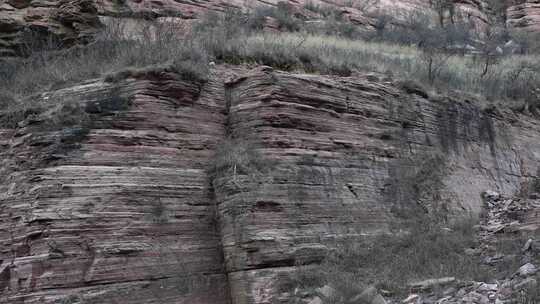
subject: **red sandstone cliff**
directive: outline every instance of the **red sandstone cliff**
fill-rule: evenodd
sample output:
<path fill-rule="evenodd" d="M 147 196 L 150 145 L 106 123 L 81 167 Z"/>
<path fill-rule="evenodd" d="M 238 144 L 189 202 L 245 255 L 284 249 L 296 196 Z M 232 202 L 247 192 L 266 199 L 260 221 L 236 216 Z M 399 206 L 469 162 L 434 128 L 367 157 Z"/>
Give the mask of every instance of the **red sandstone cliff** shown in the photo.
<path fill-rule="evenodd" d="M 223 11 L 229 8 L 251 8 L 263 5 L 275 5 L 280 2 L 286 1 L 249 1 L 245 0 L 223 1 L 206 0 L 202 1 L 176 1 L 172 0 L 150 1 L 83 0 L 41 1 L 5 0 L 0 5 L 0 56 L 13 56 L 19 54 L 28 42 L 28 37 L 24 35 L 26 30 L 31 29 L 38 32 L 49 32 L 65 44 L 69 45 L 79 41 L 87 41 L 100 26 L 98 16 L 119 17 L 139 17 L 143 16 L 160 17 L 169 16 L 186 20 L 195 19 L 210 11 Z M 416 9 L 427 11 L 432 9 L 429 0 L 412 0 L 392 1 L 386 0 L 370 1 L 371 5 L 366 10 L 363 6 L 350 1 L 340 0 L 327 1 L 317 0 L 310 3 L 326 7 L 331 7 L 337 10 L 347 19 L 359 26 L 370 28 L 375 21 L 372 16 L 379 12 L 386 12 L 393 15 L 399 16 L 405 11 Z M 511 4 L 506 12 L 508 27 L 522 29 L 530 31 L 538 31 L 539 15 L 539 3 L 535 0 L 531 0 L 518 4 Z M 462 16 L 470 20 L 479 26 L 487 24 L 491 10 L 486 2 L 475 0 L 455 0 Z M 304 6 L 307 1 L 288 1 L 297 16 L 304 18 L 317 18 L 317 14 L 308 10 Z"/>
<path fill-rule="evenodd" d="M 361 75 L 348 78 L 284 73 L 267 68 L 248 70 L 241 68 L 215 67 L 209 82 L 202 86 L 181 80 L 177 75 L 165 71 L 130 77 L 113 84 L 94 79 L 73 87 L 41 94 L 41 103 L 56 105 L 45 112 L 28 118 L 18 129 L 0 131 L 2 170 L 0 189 L 0 303 L 9 303 L 249 303 L 274 303 L 288 298 L 287 282 L 295 263 L 317 263 L 338 239 L 353 238 L 385 229 L 396 219 L 395 206 L 399 177 L 416 165 L 440 173 L 442 188 L 438 191 L 452 212 L 478 211 L 481 203 L 480 192 L 489 188 L 512 194 L 537 172 L 540 159 L 540 128 L 535 118 L 479 108 L 474 101 L 437 96 L 373 75 Z M 253 165 L 254 170 L 228 165 L 218 174 L 211 171 L 219 154 L 231 152 Z M 66 112 L 83 116 L 84 125 L 78 127 L 54 117 Z M 226 140 L 231 137 L 252 146 L 227 146 Z M 438 155 L 437 162 L 424 162 L 432 155 Z"/>

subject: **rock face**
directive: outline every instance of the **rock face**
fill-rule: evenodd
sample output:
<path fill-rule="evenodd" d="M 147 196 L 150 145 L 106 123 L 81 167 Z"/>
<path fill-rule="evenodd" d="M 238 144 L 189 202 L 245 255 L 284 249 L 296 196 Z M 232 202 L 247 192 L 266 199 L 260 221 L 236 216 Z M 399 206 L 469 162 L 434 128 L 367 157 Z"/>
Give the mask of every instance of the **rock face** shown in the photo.
<path fill-rule="evenodd" d="M 484 193 L 484 216 L 476 232 L 478 244 L 475 249 L 469 249 L 469 254 L 477 256 L 487 267 L 503 269 L 510 268 L 507 275 L 489 282 L 461 281 L 449 278 L 432 279 L 413 284 L 411 290 L 421 292 L 417 294 L 412 294 L 406 299 L 391 303 L 446 303 L 450 304 L 467 303 L 513 303 L 517 298 L 526 299 L 525 294 L 539 289 L 537 280 L 540 276 L 535 276 L 538 271 L 537 264 L 540 251 L 540 243 L 530 238 L 524 242 L 524 246 L 509 254 L 502 254 L 501 249 L 494 245 L 510 240 L 517 241 L 516 232 L 536 231 L 540 229 L 538 225 L 540 202 L 536 193 L 527 197 L 505 197 L 495 192 L 491 191 Z M 434 286 L 444 286 L 442 295 L 431 292 Z M 517 266 L 515 270 L 510 267 L 517 262 Z M 504 263 L 508 263 L 505 268 L 500 265 Z M 536 304 L 535 299 L 528 300 Z M 514 263 L 507 262 L 514 259 Z"/>
<path fill-rule="evenodd" d="M 223 266 L 219 232 L 215 228 L 216 213 L 208 192 L 205 170 L 217 142 L 224 137 L 223 91 L 220 85 L 207 84 L 203 94 L 196 85 L 179 81 L 175 75 L 163 75 L 157 79 L 130 79 L 118 85 L 109 85 L 99 81 L 42 95 L 51 102 L 67 104 L 57 114 L 65 115 L 67 111 L 75 115 L 75 121 L 87 121 L 80 126 L 62 122 L 52 125 L 47 124 L 57 115 L 50 111 L 32 119 L 27 125 L 16 132 L 2 134 L 2 168 L 4 172 L 1 191 L 0 303 L 229 303 L 227 278 Z"/>
<path fill-rule="evenodd" d="M 222 12 L 227 9 L 252 9 L 256 7 L 284 5 L 289 7 L 291 14 L 303 19 L 309 19 L 321 17 L 317 11 L 313 11 L 308 7 L 317 7 L 323 10 L 333 9 L 346 20 L 358 25 L 370 27 L 375 21 L 374 16 L 381 12 L 399 17 L 404 11 L 421 10 L 425 12 L 433 10 L 430 0 L 402 0 L 398 1 L 382 0 L 349 1 L 341 0 L 310 0 L 290 1 L 276 0 L 266 1 L 258 0 L 254 1 L 248 0 L 218 1 L 213 0 L 197 1 L 182 1 L 166 0 L 149 2 L 141 1 L 125 1 L 119 6 L 118 1 L 104 0 L 96 0 L 96 5 L 99 9 L 101 15 L 116 16 L 124 16 L 145 14 L 155 16 L 171 16 L 186 19 L 194 19 L 210 11 Z M 464 17 L 480 24 L 487 23 L 485 4 L 482 0 L 455 0 L 456 5 Z"/>
<path fill-rule="evenodd" d="M 518 1 L 519 4 L 513 5 L 510 6 L 507 11 L 507 23 L 510 27 L 527 30 L 527 31 L 536 32 L 540 31 L 540 2 L 536 0 L 529 0 L 525 1 Z"/>
<path fill-rule="evenodd" d="M 265 68 L 232 71 L 220 66 L 213 68 L 211 80 L 203 85 L 188 82 L 171 73 L 149 73 L 108 84 L 98 79 L 70 88 L 42 94 L 38 102 L 56 105 L 45 112 L 28 117 L 18 129 L 0 131 L 1 176 L 0 191 L 0 303 L 232 303 L 276 303 L 290 297 L 290 277 L 296 263 L 316 263 L 340 240 L 357 238 L 384 230 L 400 219 L 399 211 L 420 204 L 423 210 L 443 207 L 450 213 L 478 212 L 482 205 L 481 191 L 492 188 L 501 193 L 518 193 L 536 174 L 540 158 L 540 126 L 534 118 L 489 109 L 483 110 L 465 98 L 430 96 L 420 88 L 372 75 L 359 75 L 349 78 L 292 74 Z M 421 191 L 409 194 L 406 190 L 413 181 Z M 435 196 L 440 205 L 429 204 Z"/>
<path fill-rule="evenodd" d="M 98 18 L 107 16 L 116 18 L 129 17 L 127 21 L 144 16 L 153 18 L 172 17 L 182 20 L 193 20 L 211 11 L 222 12 L 228 9 L 248 9 L 260 6 L 276 5 L 286 3 L 291 9 L 291 13 L 302 19 L 312 19 L 320 17 L 317 13 L 307 8 L 306 3 L 325 8 L 332 8 L 347 20 L 359 26 L 370 28 L 376 23 L 374 16 L 381 12 L 399 17 L 404 11 L 417 9 L 426 12 L 434 9 L 428 0 L 404 0 L 396 1 L 382 0 L 378 1 L 372 0 L 354 2 L 338 0 L 266 1 L 251 1 L 245 0 L 223 1 L 208 0 L 200 1 L 186 1 L 164 0 L 157 1 L 77 0 L 47 1 L 7 0 L 0 4 L 0 57 L 20 55 L 24 48 L 35 46 L 35 38 L 29 35 L 29 31 L 35 34 L 48 33 L 65 45 L 70 45 L 78 41 L 88 41 L 102 25 Z M 510 2 L 506 15 L 508 27 L 535 32 L 540 31 L 540 3 L 536 0 Z M 455 0 L 460 15 L 479 26 L 489 25 L 488 16 L 490 12 L 489 6 L 484 0 Z"/>
<path fill-rule="evenodd" d="M 322 16 L 305 6 L 308 1 L 251 1 L 245 0 L 223 1 L 208 0 L 202 1 L 178 1 L 170 0 L 152 1 L 82 0 L 38 1 L 10 0 L 0 3 L 0 57 L 20 55 L 24 48 L 35 46 L 35 37 L 29 36 L 29 32 L 42 34 L 47 33 L 63 44 L 68 46 L 78 41 L 88 41 L 102 25 L 98 18 L 121 18 L 129 24 L 133 20 L 144 16 L 152 18 L 171 17 L 186 21 L 195 19 L 210 11 L 221 12 L 231 8 L 238 9 L 247 9 L 259 6 L 277 5 L 286 2 L 295 16 L 304 19 L 316 19 Z M 391 1 L 387 0 L 359 2 L 343 1 L 318 1 L 309 1 L 312 5 L 336 10 L 346 20 L 363 27 L 372 28 L 376 21 L 375 16 L 381 12 L 397 16 L 408 10 L 418 9 L 425 12 L 432 10 L 429 0 L 411 0 Z M 508 24 L 514 27 L 525 27 L 532 30 L 537 30 L 538 4 L 533 0 L 510 8 L 508 13 L 509 19 Z M 473 0 L 456 0 L 456 4 L 461 15 L 478 26 L 487 24 L 487 7 L 484 2 Z"/>
<path fill-rule="evenodd" d="M 41 44 L 60 44 L 66 46 L 72 45 L 76 42 L 83 42 L 88 41 L 101 25 L 99 21 L 97 8 L 91 0 L 33 1 L 11 0 L 0 3 L 0 57 L 21 55 L 28 48 L 45 47 Z M 49 40 L 37 41 L 47 33 L 54 41 Z"/>

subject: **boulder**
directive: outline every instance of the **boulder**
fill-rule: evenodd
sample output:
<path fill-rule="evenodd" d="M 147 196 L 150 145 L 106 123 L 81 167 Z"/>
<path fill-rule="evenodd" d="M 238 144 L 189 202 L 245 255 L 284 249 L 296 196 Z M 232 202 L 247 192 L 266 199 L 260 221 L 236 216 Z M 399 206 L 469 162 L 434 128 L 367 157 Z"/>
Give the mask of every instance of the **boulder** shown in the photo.
<path fill-rule="evenodd" d="M 371 286 L 371 287 L 366 288 L 362 293 L 356 296 L 355 296 L 348 301 L 348 303 L 353 304 L 386 304 L 386 301 L 378 291 L 376 287 Z"/>
<path fill-rule="evenodd" d="M 531 263 L 527 263 L 519 268 L 517 272 L 518 275 L 522 277 L 526 277 L 534 275 L 538 270 L 535 265 Z"/>
<path fill-rule="evenodd" d="M 322 287 L 316 289 L 316 292 L 326 298 L 332 297 L 336 292 L 336 290 L 330 286 L 328 285 L 326 285 Z"/>
<path fill-rule="evenodd" d="M 441 278 L 435 279 L 430 279 L 422 281 L 410 283 L 409 286 L 411 290 L 416 291 L 425 291 L 430 290 L 434 287 L 439 286 L 445 286 L 456 282 L 456 279 L 453 277 L 445 277 Z"/>
<path fill-rule="evenodd" d="M 307 302 L 307 304 L 322 304 L 324 303 L 320 297 L 317 296 Z"/>
<path fill-rule="evenodd" d="M 408 297 L 403 300 L 402 301 L 403 304 L 411 304 L 416 303 L 419 298 L 420 298 L 420 295 L 416 294 L 410 294 Z"/>
<path fill-rule="evenodd" d="M 498 201 L 502 198 L 501 197 L 500 193 L 490 190 L 486 190 L 486 191 L 482 193 L 482 197 L 486 200 L 492 202 Z"/>
<path fill-rule="evenodd" d="M 518 291 L 523 290 L 534 290 L 538 287 L 538 283 L 536 279 L 531 277 L 528 278 L 519 283 L 514 286 L 514 290 Z"/>

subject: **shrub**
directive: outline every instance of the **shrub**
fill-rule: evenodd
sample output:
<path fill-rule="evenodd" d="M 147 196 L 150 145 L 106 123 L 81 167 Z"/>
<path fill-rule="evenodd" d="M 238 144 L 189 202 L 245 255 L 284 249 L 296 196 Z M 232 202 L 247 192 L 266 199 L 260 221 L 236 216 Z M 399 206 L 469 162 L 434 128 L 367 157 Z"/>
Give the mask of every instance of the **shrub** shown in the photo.
<path fill-rule="evenodd" d="M 266 24 L 268 17 L 274 18 L 277 22 L 279 29 L 292 32 L 299 31 L 302 27 L 302 21 L 294 17 L 288 5 L 282 4 L 281 2 L 275 7 L 265 7 L 263 6 L 255 8 L 249 15 L 249 28 L 256 30 L 262 30 Z"/>
<path fill-rule="evenodd" d="M 182 24 L 162 23 L 144 21 L 131 37 L 125 37 L 122 24 L 113 24 L 92 43 L 86 46 L 57 51 L 53 46 L 49 51 L 30 52 L 29 58 L 0 63 L 0 107 L 9 108 L 11 114 L 0 113 L 2 121 L 9 115 L 23 117 L 34 101 L 30 95 L 64 86 L 91 78 L 130 68 L 139 68 L 159 64 L 169 64 L 182 78 L 204 84 L 209 71 L 208 62 L 212 60 L 234 64 L 259 63 L 286 70 L 349 76 L 353 70 L 385 72 L 390 71 L 399 77 L 430 83 L 433 87 L 443 90 L 461 90 L 480 94 L 495 100 L 518 99 L 530 113 L 536 113 L 539 106 L 538 93 L 535 89 L 539 79 L 540 62 L 536 56 L 515 55 L 488 62 L 489 69 L 485 69 L 485 61 L 459 55 L 460 49 L 470 39 L 466 25 L 456 22 L 442 28 L 430 26 L 429 17 L 419 14 L 412 14 L 406 18 L 405 27 L 392 26 L 390 30 L 386 29 L 387 23 L 383 20 L 377 42 L 367 42 L 357 38 L 367 37 L 350 24 L 332 15 L 319 28 L 311 24 L 305 29 L 310 32 L 280 33 L 265 33 L 260 31 L 260 16 L 272 16 L 281 22 L 282 26 L 291 30 L 298 30 L 297 24 L 303 24 L 291 15 L 287 6 L 259 8 L 251 15 L 242 13 L 238 10 L 227 10 L 224 14 L 208 16 L 195 25 L 195 30 L 191 35 Z"/>
<path fill-rule="evenodd" d="M 236 184 L 242 176 L 248 176 L 250 182 L 256 181 L 268 173 L 272 163 L 264 159 L 255 147 L 255 144 L 250 140 L 245 139 L 239 140 L 232 138 L 228 138 L 219 144 L 212 164 L 208 169 L 209 175 L 215 189 L 220 189 L 219 184 L 231 182 Z"/>
<path fill-rule="evenodd" d="M 0 62 L 0 104 L 4 110 L 0 115 L 1 125 L 13 127 L 17 122 L 26 117 L 33 107 L 34 99 L 30 96 L 35 93 L 50 90 L 106 74 L 110 72 L 135 67 L 142 67 L 169 62 L 183 79 L 201 83 L 206 81 L 208 73 L 208 59 L 206 53 L 195 39 L 185 36 L 180 36 L 184 31 L 182 25 L 150 23 L 135 33 L 135 39 L 127 39 L 121 35 L 122 30 L 111 25 L 108 31 L 102 33 L 95 42 L 87 46 L 67 49 L 49 49 L 30 52 L 28 58 L 9 61 Z"/>
<path fill-rule="evenodd" d="M 326 284 L 332 286 L 340 297 L 347 299 L 357 294 L 366 287 L 372 285 L 392 292 L 400 296 L 408 293 L 407 285 L 413 281 L 449 276 L 454 276 L 459 279 L 468 280 L 485 280 L 490 271 L 474 257 L 464 254 L 465 249 L 476 245 L 473 230 L 473 220 L 466 218 L 446 227 L 440 225 L 428 224 L 422 221 L 404 228 L 406 232 L 391 234 L 386 234 L 360 240 L 347 240 L 339 243 L 320 266 L 311 268 L 307 271 L 301 268 L 297 278 L 298 284 L 304 288 L 319 286 Z M 342 303 L 337 299 L 327 299 L 328 304 Z"/>

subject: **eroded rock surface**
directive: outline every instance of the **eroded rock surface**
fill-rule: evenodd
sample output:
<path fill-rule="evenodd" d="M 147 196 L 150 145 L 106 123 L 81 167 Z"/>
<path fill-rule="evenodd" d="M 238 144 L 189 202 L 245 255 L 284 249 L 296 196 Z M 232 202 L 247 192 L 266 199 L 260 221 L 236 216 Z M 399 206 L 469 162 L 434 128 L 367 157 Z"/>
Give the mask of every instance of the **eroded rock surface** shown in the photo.
<path fill-rule="evenodd" d="M 32 49 L 37 48 L 50 47 L 58 45 L 65 46 L 71 46 L 75 43 L 89 41 L 101 26 L 98 16 L 98 10 L 91 0 L 32 1 L 11 0 L 0 2 L 0 57 L 9 56 L 19 56 Z"/>
<path fill-rule="evenodd" d="M 536 139 L 540 133 L 533 120 L 523 117 L 513 117 L 509 112 L 501 115 L 489 110 L 481 110 L 471 102 L 443 97 L 425 98 L 426 93 L 377 78 L 341 78 L 288 74 L 263 68 L 227 85 L 230 91 L 229 132 L 239 137 L 256 138 L 260 151 L 273 166 L 267 178 L 256 183 L 248 180 L 216 190 L 222 223 L 223 245 L 227 270 L 234 272 L 229 276 L 234 303 L 271 303 L 270 298 L 286 298 L 289 291 L 279 292 L 292 265 L 319 261 L 336 239 L 352 239 L 387 228 L 396 219 L 395 204 L 400 203 L 412 208 L 407 183 L 412 180 L 418 188 L 439 189 L 439 200 L 444 208 L 453 212 L 479 212 L 481 208 L 480 189 L 498 189 L 506 193 L 518 192 L 522 183 L 535 174 L 539 157 L 533 153 L 539 149 Z M 429 210 L 430 193 L 418 193 L 414 201 L 426 199 L 423 208 Z M 431 171 L 429 185 L 420 181 L 423 171 Z M 251 294 L 245 291 L 247 281 L 252 281 Z"/>
<path fill-rule="evenodd" d="M 508 8 L 507 13 L 507 21 L 508 25 L 514 28 L 527 30 L 528 31 L 536 32 L 540 31 L 540 2 L 536 0 L 528 0 L 526 1 L 519 1 L 518 4 L 512 5 Z"/>
<path fill-rule="evenodd" d="M 209 12 L 222 12 L 228 9 L 249 9 L 259 6 L 269 6 L 284 5 L 288 7 L 291 14 L 301 19 L 310 20 L 321 18 L 321 13 L 306 6 L 308 2 L 314 7 L 319 7 L 321 11 L 333 9 L 345 20 L 366 29 L 372 30 L 377 21 L 377 15 L 388 14 L 401 19 L 404 12 L 415 10 L 426 12 L 433 11 L 433 7 L 428 0 L 372 1 L 328 1 L 324 0 L 302 1 L 249 1 L 245 0 L 223 1 L 208 0 L 200 1 L 180 1 L 168 0 L 152 1 L 82 0 L 36 1 L 11 0 L 0 3 L 0 56 L 17 56 L 26 48 L 34 44 L 28 34 L 30 30 L 34 35 L 48 33 L 66 45 L 71 45 L 75 42 L 84 42 L 90 40 L 102 27 L 99 17 L 107 24 L 109 18 L 120 19 L 129 27 L 142 18 L 174 18 L 175 21 L 188 23 L 192 20 L 199 18 Z M 539 5 L 536 0 L 530 0 L 520 4 L 510 6 L 507 13 L 508 18 L 507 22 L 510 27 L 538 31 Z M 456 0 L 457 12 L 460 16 L 470 21 L 478 28 L 489 24 L 490 7 L 486 2 L 473 0 Z"/>
<path fill-rule="evenodd" d="M 207 83 L 203 94 L 197 85 L 180 81 L 176 75 L 161 74 L 159 78 L 131 79 L 112 85 L 98 81 L 42 95 L 54 104 L 67 104 L 58 109 L 59 113 L 47 112 L 29 120 L 27 125 L 16 132 L 2 133 L 2 169 L 0 237 L 0 303 L 228 303 L 228 285 L 223 266 L 219 233 L 215 225 L 216 216 L 208 191 L 205 169 L 217 143 L 224 135 L 223 93 L 220 84 Z M 66 118 L 71 116 L 76 124 L 67 121 L 54 121 L 54 117 Z"/>
<path fill-rule="evenodd" d="M 494 188 L 501 193 L 517 193 L 536 175 L 540 154 L 540 127 L 534 118 L 490 108 L 482 110 L 475 101 L 462 97 L 431 96 L 421 88 L 375 75 L 357 75 L 349 78 L 285 73 L 264 67 L 248 71 L 217 66 L 212 70 L 210 82 L 197 85 L 166 72 L 149 73 L 108 84 L 96 79 L 74 87 L 42 94 L 40 103 L 57 105 L 44 112 L 27 118 L 17 130 L 2 130 L 0 144 L 2 167 L 0 214 L 0 303 L 55 303 L 69 300 L 96 303 L 274 303 L 290 297 L 290 277 L 296 264 L 318 263 L 339 240 L 352 239 L 383 231 L 399 221 L 399 210 L 420 202 L 421 210 L 443 207 L 451 214 L 478 213 L 482 205 L 481 191 Z M 217 153 L 231 153 L 233 161 L 216 167 Z M 243 149 L 224 150 L 228 141 L 247 144 Z M 406 193 L 410 182 L 418 183 L 420 192 Z"/>

